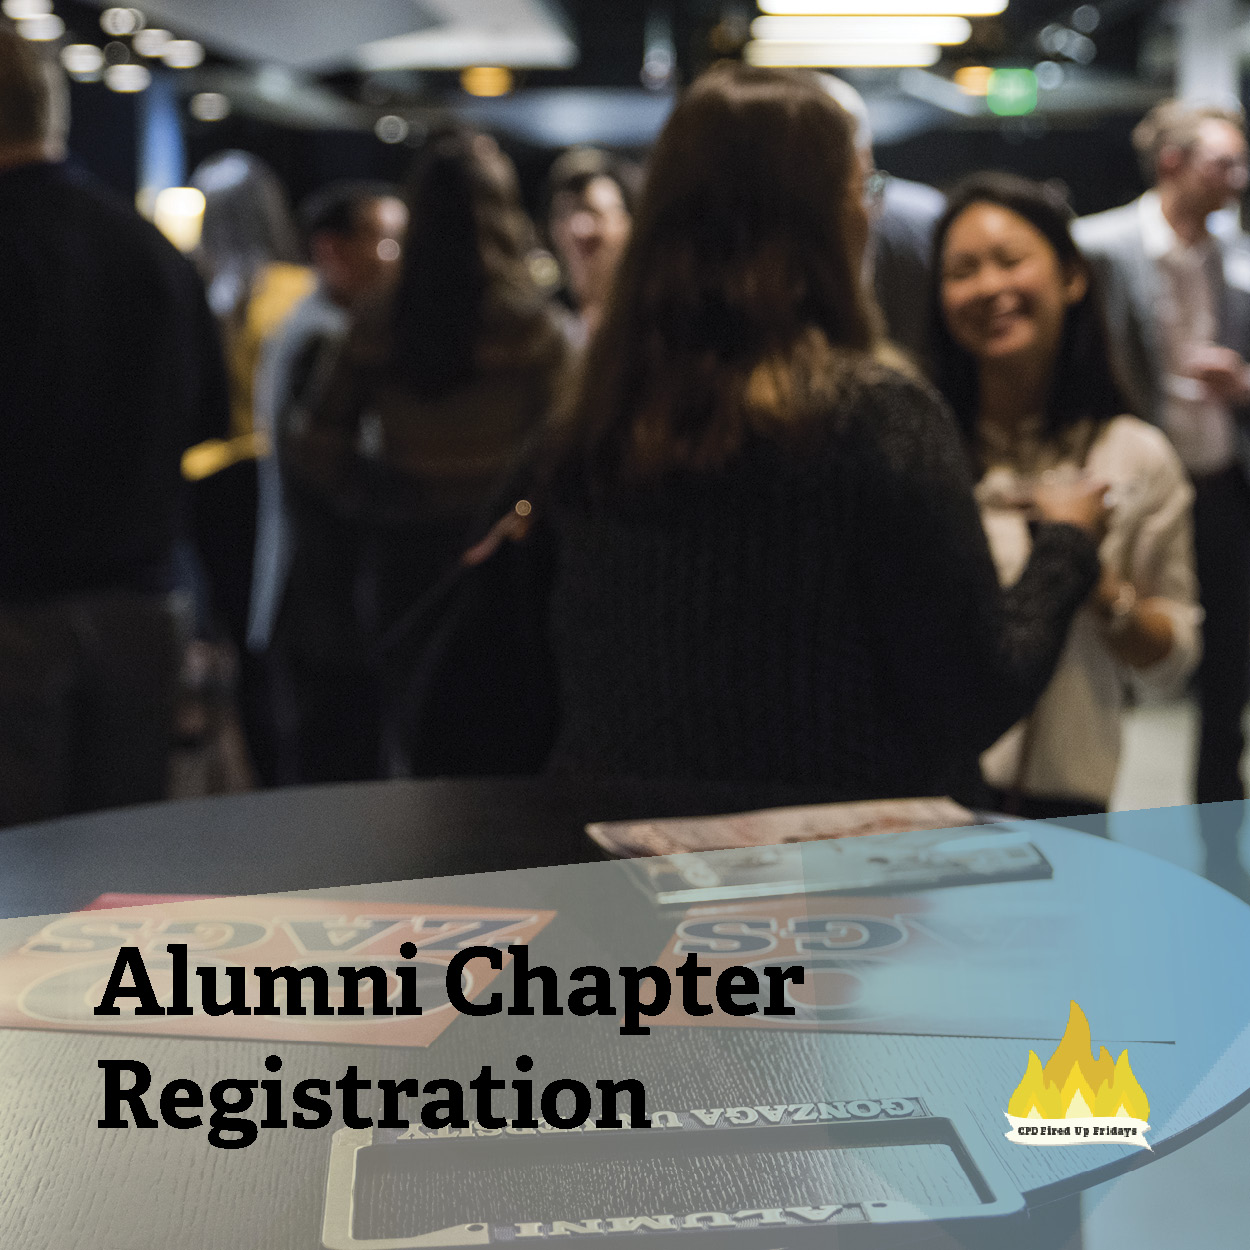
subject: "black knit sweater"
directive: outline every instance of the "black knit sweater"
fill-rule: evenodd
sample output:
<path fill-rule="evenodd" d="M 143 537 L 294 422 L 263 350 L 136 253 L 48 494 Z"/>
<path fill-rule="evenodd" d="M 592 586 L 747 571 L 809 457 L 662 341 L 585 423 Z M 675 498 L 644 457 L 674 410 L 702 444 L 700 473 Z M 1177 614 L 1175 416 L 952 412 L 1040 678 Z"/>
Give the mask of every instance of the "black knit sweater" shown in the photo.
<path fill-rule="evenodd" d="M 890 370 L 871 365 L 847 389 L 838 410 L 800 443 L 750 442 L 728 466 L 713 474 L 684 473 L 602 497 L 565 481 L 551 509 L 560 555 L 552 606 L 553 643 L 559 668 L 563 723 L 552 767 L 588 774 L 818 785 L 837 798 L 943 794 L 976 799 L 978 754 L 1030 709 L 1050 678 L 1074 612 L 1097 582 L 1098 558 L 1094 541 L 1072 526 L 1037 525 L 1032 560 L 1012 591 L 1000 591 L 973 498 L 966 457 L 953 419 L 932 392 Z"/>

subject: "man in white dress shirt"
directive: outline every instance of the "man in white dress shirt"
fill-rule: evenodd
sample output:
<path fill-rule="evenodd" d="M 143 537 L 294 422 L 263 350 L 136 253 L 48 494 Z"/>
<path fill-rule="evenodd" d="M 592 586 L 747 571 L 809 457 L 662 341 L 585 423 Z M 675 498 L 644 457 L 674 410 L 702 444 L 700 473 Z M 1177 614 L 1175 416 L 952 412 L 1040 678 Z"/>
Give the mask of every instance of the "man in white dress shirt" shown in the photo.
<path fill-rule="evenodd" d="M 1242 712 L 1250 695 L 1250 443 L 1246 426 L 1250 408 L 1250 241 L 1238 230 L 1211 232 L 1209 218 L 1232 205 L 1247 185 L 1247 149 L 1241 112 L 1168 100 L 1154 108 L 1134 131 L 1134 144 L 1153 188 L 1135 203 L 1078 221 L 1074 234 L 1103 282 L 1112 345 L 1135 414 L 1160 426 L 1171 439 L 1195 484 L 1195 554 L 1205 620 L 1203 658 L 1196 677 L 1201 723 L 1195 789 L 1199 804 L 1244 799 Z M 1209 877 L 1241 893 L 1247 878 L 1236 857 L 1241 806 L 1206 813 L 1202 822 Z"/>

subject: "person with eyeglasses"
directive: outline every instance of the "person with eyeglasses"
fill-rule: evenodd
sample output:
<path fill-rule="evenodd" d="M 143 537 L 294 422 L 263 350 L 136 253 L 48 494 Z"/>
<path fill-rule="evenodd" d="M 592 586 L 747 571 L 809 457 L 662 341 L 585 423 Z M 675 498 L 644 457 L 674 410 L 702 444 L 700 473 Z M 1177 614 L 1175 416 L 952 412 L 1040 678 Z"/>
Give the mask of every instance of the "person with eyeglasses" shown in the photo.
<path fill-rule="evenodd" d="M 931 186 L 885 173 L 876 167 L 873 149 L 873 136 L 866 104 L 859 92 L 844 80 L 829 74 L 820 74 L 821 85 L 850 116 L 854 124 L 854 144 L 864 176 L 864 203 L 871 229 L 865 275 L 883 315 L 888 337 L 917 363 L 926 366 L 931 337 L 931 311 L 926 294 L 930 285 L 933 229 L 946 208 L 946 196 Z"/>
<path fill-rule="evenodd" d="M 1167 432 L 1193 480 L 1196 567 L 1205 617 L 1203 657 L 1195 677 L 1201 719 L 1194 795 L 1200 805 L 1246 798 L 1240 767 L 1245 744 L 1241 718 L 1250 693 L 1250 363 L 1250 240 L 1238 230 L 1212 232 L 1211 218 L 1234 203 L 1247 186 L 1247 148 L 1242 111 L 1170 100 L 1157 105 L 1134 130 L 1133 142 L 1152 189 L 1131 204 L 1078 221 L 1073 233 L 1101 281 L 1105 294 L 1110 337 L 1133 412 Z M 1201 823 L 1209 877 L 1232 888 L 1246 888 L 1236 844 L 1243 812 L 1240 806 L 1203 812 Z"/>

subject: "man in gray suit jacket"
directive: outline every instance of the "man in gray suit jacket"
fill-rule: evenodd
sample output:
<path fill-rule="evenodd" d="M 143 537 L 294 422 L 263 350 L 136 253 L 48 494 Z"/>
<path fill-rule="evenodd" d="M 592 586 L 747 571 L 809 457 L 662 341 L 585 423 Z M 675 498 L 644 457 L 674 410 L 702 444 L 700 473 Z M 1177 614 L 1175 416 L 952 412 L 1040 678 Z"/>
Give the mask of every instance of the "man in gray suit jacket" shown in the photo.
<path fill-rule="evenodd" d="M 1239 766 L 1244 747 L 1242 716 L 1250 691 L 1250 364 L 1250 240 L 1235 228 L 1212 233 L 1207 219 L 1232 203 L 1247 184 L 1247 150 L 1241 113 L 1168 100 L 1154 109 L 1134 131 L 1134 144 L 1154 189 L 1131 204 L 1077 222 L 1074 234 L 1102 283 L 1112 348 L 1135 414 L 1162 427 L 1171 438 L 1195 483 L 1195 552 L 1205 618 L 1203 659 L 1196 677 L 1201 723 L 1195 790 L 1198 803 L 1245 799 Z M 1203 814 L 1208 876 L 1242 893 L 1247 877 L 1238 862 L 1236 838 L 1241 819 L 1241 806 Z"/>

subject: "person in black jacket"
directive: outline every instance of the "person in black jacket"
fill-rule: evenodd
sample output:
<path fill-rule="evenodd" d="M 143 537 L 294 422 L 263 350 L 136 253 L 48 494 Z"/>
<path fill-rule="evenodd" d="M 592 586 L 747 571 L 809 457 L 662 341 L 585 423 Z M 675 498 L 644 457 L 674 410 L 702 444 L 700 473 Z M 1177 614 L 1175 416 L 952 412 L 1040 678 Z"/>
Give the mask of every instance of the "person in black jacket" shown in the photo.
<path fill-rule="evenodd" d="M 224 370 L 202 287 L 193 267 L 150 225 L 64 162 L 68 96 L 58 71 L 10 28 L 0 23 L 0 499 L 0 825 L 163 797 L 181 633 L 174 591 L 174 548 L 181 526 L 180 458 L 187 445 L 224 431 L 227 411 Z"/>
<path fill-rule="evenodd" d="M 563 718 L 551 768 L 581 774 L 804 785 L 844 799 L 944 794 L 975 801 L 978 753 L 1032 706 L 1051 674 L 1073 614 L 1098 580 L 1096 534 L 1106 515 L 1100 487 L 1052 484 L 1040 493 L 1032 559 L 1015 588 L 1000 593 L 972 494 L 969 466 L 953 419 L 932 390 L 891 364 L 859 276 L 869 228 L 850 119 L 809 74 L 726 65 L 705 73 L 679 104 L 659 141 L 607 315 L 589 350 L 553 486 L 550 518 L 560 547 L 551 618 Z"/>

